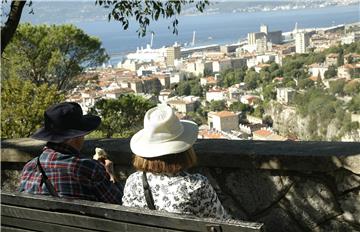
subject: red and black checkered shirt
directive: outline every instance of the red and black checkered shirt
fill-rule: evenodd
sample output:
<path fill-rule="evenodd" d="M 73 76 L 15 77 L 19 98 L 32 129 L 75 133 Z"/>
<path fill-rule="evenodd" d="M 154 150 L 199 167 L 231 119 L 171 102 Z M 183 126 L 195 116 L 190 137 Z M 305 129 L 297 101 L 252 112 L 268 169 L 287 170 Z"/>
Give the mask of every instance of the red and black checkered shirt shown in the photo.
<path fill-rule="evenodd" d="M 99 161 L 83 157 L 73 148 L 64 144 L 54 144 L 48 143 L 40 156 L 40 162 L 43 169 L 60 197 L 69 198 L 74 198 L 98 201 L 109 203 L 121 204 L 122 190 L 110 181 L 110 178 L 103 165 Z M 37 164 L 37 157 L 27 163 L 23 169 L 21 178 L 19 191 L 28 193 L 50 195 L 48 190 L 42 180 L 42 176 Z"/>

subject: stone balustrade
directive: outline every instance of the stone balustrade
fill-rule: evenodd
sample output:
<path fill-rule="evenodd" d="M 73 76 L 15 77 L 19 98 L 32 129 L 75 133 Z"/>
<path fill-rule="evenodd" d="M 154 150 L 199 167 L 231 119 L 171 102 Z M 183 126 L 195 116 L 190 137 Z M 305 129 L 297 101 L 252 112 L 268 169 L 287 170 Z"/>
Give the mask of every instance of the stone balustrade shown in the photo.
<path fill-rule="evenodd" d="M 324 142 L 289 142 L 216 140 L 198 140 L 194 146 L 198 156 L 198 166 L 190 171 L 202 173 L 207 176 L 217 191 L 220 199 L 227 210 L 236 218 L 251 221 L 265 222 L 266 231 L 293 231 L 360 231 L 360 143 Z M 30 139 L 19 139 L 15 140 L 3 140 L 1 144 L 2 178 L 2 189 L 15 191 L 21 169 L 25 162 L 39 154 L 44 144 L 43 142 Z M 114 162 L 117 174 L 125 181 L 126 177 L 133 171 L 131 167 L 131 153 L 128 139 L 103 139 L 99 140 L 87 140 L 82 152 L 92 156 L 96 147 L 103 147 Z"/>

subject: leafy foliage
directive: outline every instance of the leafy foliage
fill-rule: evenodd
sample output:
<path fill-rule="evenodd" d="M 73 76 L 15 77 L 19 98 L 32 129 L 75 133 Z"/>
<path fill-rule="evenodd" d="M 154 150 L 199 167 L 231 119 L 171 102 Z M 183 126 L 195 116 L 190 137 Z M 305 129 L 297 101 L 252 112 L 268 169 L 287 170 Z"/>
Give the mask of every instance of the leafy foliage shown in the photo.
<path fill-rule="evenodd" d="M 253 70 L 249 69 L 251 70 L 248 70 L 244 79 L 244 81 L 247 85 L 249 89 L 253 89 L 257 88 L 260 82 L 260 77 L 258 73 Z"/>
<path fill-rule="evenodd" d="M 221 80 L 220 85 L 223 87 L 229 87 L 235 84 L 237 84 L 243 81 L 246 73 L 245 72 L 246 69 L 244 68 L 240 69 L 228 69 L 221 72 L 220 75 Z"/>
<path fill-rule="evenodd" d="M 342 79 L 334 81 L 333 81 L 328 84 L 330 84 L 330 88 L 329 90 L 332 94 L 336 94 L 343 95 L 344 93 L 344 91 L 345 81 Z"/>
<path fill-rule="evenodd" d="M 179 22 L 176 16 L 180 14 L 183 6 L 191 4 L 195 4 L 196 9 L 202 13 L 205 8 L 210 2 L 207 0 L 202 0 L 198 1 L 190 0 L 165 1 L 157 0 L 134 0 L 130 1 L 126 0 L 119 1 L 115 0 L 96 0 L 96 4 L 97 4 L 106 8 L 112 8 L 112 9 L 108 16 L 109 20 L 113 19 L 120 22 L 125 31 L 129 26 L 129 18 L 134 18 L 140 26 L 137 32 L 139 36 L 145 36 L 147 31 L 148 26 L 150 25 L 150 21 L 156 21 L 162 18 L 166 19 L 170 18 L 174 18 L 172 22 L 172 32 L 175 34 L 179 33 L 177 27 Z M 168 28 L 170 29 L 170 25 Z"/>
<path fill-rule="evenodd" d="M 99 129 L 105 137 L 109 138 L 113 136 L 114 134 L 118 134 L 127 137 L 132 135 L 138 129 L 142 126 L 143 119 L 145 114 L 147 110 L 155 106 L 155 104 L 150 101 L 135 95 L 130 94 L 126 95 L 122 95 L 117 99 L 102 99 L 95 103 L 94 107 L 89 110 L 91 114 L 98 115 L 102 118 L 102 122 Z"/>
<path fill-rule="evenodd" d="M 255 108 L 254 107 L 254 111 L 252 113 L 253 116 L 260 118 L 262 118 L 265 111 L 264 107 L 260 104 Z"/>
<path fill-rule="evenodd" d="M 27 137 L 34 133 L 36 129 L 40 127 L 43 121 L 43 115 L 48 106 L 63 100 L 64 96 L 58 93 L 55 86 L 51 86 L 44 84 L 37 86 L 29 80 L 22 80 L 16 77 L 12 77 L 2 81 L 1 88 L 1 97 L 2 101 L 1 106 L 1 138 L 18 138 Z"/>
<path fill-rule="evenodd" d="M 337 68 L 335 66 L 331 65 L 331 67 L 330 65 L 327 71 L 325 71 L 324 76 L 326 79 L 329 79 L 337 76 Z"/>
<path fill-rule="evenodd" d="M 190 95 L 203 97 L 203 89 L 201 86 L 198 78 L 197 78 L 193 80 L 183 81 L 179 82 L 179 83 L 175 89 L 176 94 L 180 96 L 188 96 Z"/>
<path fill-rule="evenodd" d="M 358 81 L 351 81 L 347 83 L 346 83 L 343 90 L 344 90 L 344 92 L 348 95 L 353 95 L 353 96 L 359 93 L 360 93 L 360 82 Z"/>
<path fill-rule="evenodd" d="M 328 94 L 320 89 L 313 88 L 309 90 L 303 94 L 296 95 L 295 100 L 296 106 L 300 114 L 304 117 L 309 117 L 310 122 L 307 129 L 308 134 L 310 139 L 315 140 L 320 140 L 326 136 L 328 126 L 332 121 L 336 120 L 339 131 L 346 131 L 345 125 L 351 122 L 349 118 L 349 114 L 345 112 L 343 108 L 343 104 L 333 96 Z"/>
<path fill-rule="evenodd" d="M 58 90 L 68 90 L 76 85 L 75 77 L 82 72 L 85 67 L 87 67 L 101 64 L 108 58 L 103 48 L 101 48 L 101 43 L 99 39 L 89 36 L 79 29 L 72 25 L 64 25 L 56 26 L 23 24 L 19 26 L 12 40 L 5 50 L 4 55 L 9 61 L 7 64 L 10 73 L 19 77 L 24 80 L 30 80 L 38 86 L 44 84 L 55 85 Z"/>
<path fill-rule="evenodd" d="M 314 82 L 311 80 L 307 78 L 305 79 L 300 79 L 298 82 L 298 87 L 301 89 L 308 89 L 314 86 Z"/>
<path fill-rule="evenodd" d="M 275 100 L 276 98 L 276 86 L 273 84 L 270 84 L 266 85 L 263 89 L 263 94 L 264 100 L 270 101 L 271 100 Z"/>
<path fill-rule="evenodd" d="M 353 97 L 351 101 L 349 102 L 348 107 L 348 108 L 351 112 L 360 113 L 360 93 L 357 94 L 357 95 Z"/>
<path fill-rule="evenodd" d="M 245 113 L 246 112 L 250 112 L 251 108 L 250 109 L 249 105 L 244 104 L 240 102 L 235 102 L 230 105 L 229 110 L 233 111 L 234 112 L 241 112 Z"/>
<path fill-rule="evenodd" d="M 180 81 L 178 85 L 175 90 L 176 94 L 180 96 L 189 96 L 191 93 L 191 87 L 189 82 L 187 81 Z"/>
<path fill-rule="evenodd" d="M 198 112 L 190 112 L 188 113 L 187 114 L 187 118 L 190 120 L 194 121 L 198 125 L 200 126 L 204 124 L 207 124 L 207 119 Z"/>
<path fill-rule="evenodd" d="M 226 104 L 224 100 L 214 100 L 212 102 L 211 100 L 209 107 L 211 112 L 212 111 L 221 111 L 226 109 Z"/>

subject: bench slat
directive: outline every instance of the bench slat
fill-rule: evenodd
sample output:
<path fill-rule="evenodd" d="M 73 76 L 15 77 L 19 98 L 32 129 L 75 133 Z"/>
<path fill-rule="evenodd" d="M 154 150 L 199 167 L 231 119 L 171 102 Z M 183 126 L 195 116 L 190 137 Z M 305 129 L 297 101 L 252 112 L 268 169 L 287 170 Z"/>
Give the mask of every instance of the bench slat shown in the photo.
<path fill-rule="evenodd" d="M 125 223 L 139 225 L 149 227 L 158 227 L 170 231 L 188 231 L 207 232 L 209 224 L 221 227 L 222 232 L 256 232 L 263 231 L 264 227 L 262 223 L 257 223 L 234 220 L 228 220 L 224 221 L 207 218 L 201 218 L 184 215 L 170 213 L 136 208 L 126 207 L 119 205 L 97 202 L 81 200 L 74 200 L 35 195 L 20 193 L 13 193 L 1 192 L 2 200 L 1 204 L 5 204 L 9 205 L 62 213 L 65 212 L 80 215 L 84 215 L 120 223 Z"/>
<path fill-rule="evenodd" d="M 1 209 L 2 211 L 2 215 L 10 217 L 23 219 L 34 220 L 46 223 L 63 225 L 70 226 L 83 229 L 89 229 L 99 231 L 137 231 L 160 232 L 181 232 L 178 230 L 170 230 L 161 228 L 145 226 L 134 224 L 128 224 L 130 223 L 111 221 L 111 220 L 92 217 L 81 215 L 67 213 L 51 212 L 42 210 L 25 208 L 16 206 L 2 205 Z"/>
<path fill-rule="evenodd" d="M 29 230 L 17 228 L 5 226 L 3 225 L 1 225 L 1 231 L 4 232 L 31 232 L 34 230 Z"/>
<path fill-rule="evenodd" d="M 2 222 L 0 222 L 6 226 L 14 226 L 14 224 L 17 228 L 35 230 L 33 231 L 51 232 L 49 231 L 63 232 L 61 231 L 68 232 L 70 231 L 75 232 L 87 232 L 94 231 L 96 230 L 82 229 L 78 228 L 69 226 L 62 225 L 43 222 L 35 220 L 23 219 L 15 217 L 10 217 L 1 215 Z"/>

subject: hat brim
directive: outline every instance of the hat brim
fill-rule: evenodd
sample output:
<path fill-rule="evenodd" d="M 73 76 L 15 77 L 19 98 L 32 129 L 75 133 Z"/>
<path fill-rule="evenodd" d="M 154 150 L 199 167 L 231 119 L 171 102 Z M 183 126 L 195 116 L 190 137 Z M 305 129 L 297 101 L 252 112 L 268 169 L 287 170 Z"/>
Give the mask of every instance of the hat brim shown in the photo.
<path fill-rule="evenodd" d="M 194 144 L 197 139 L 198 133 L 198 128 L 197 124 L 191 121 L 185 120 L 180 121 L 182 124 L 184 129 L 182 134 L 177 137 L 173 140 L 159 143 L 150 143 L 144 139 L 144 128 L 138 132 L 131 138 L 130 145 L 132 152 L 136 155 L 146 158 L 150 158 L 162 156 L 170 154 L 176 154 L 188 150 Z"/>
<path fill-rule="evenodd" d="M 32 135 L 31 138 L 57 143 L 63 142 L 69 139 L 70 139 L 86 135 L 94 130 L 100 125 L 101 121 L 100 117 L 91 115 L 84 115 L 82 120 L 80 124 L 79 125 L 78 124 L 76 129 L 66 129 L 62 131 L 54 131 L 46 129 L 45 127 L 41 128 Z"/>

